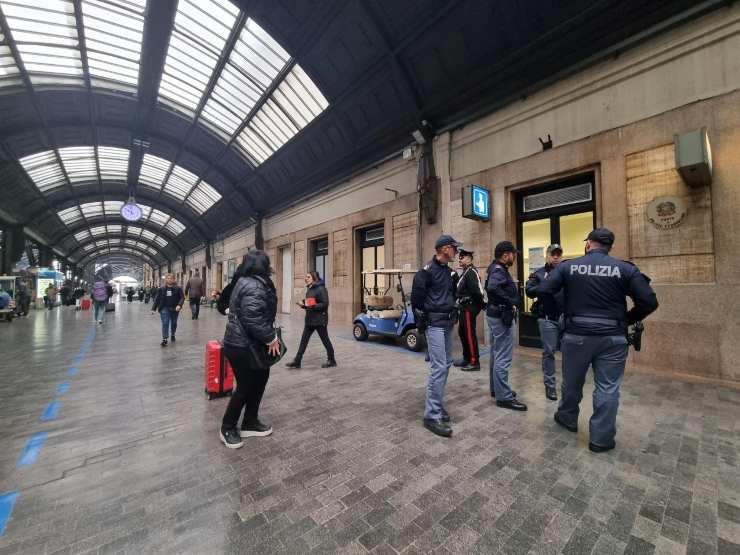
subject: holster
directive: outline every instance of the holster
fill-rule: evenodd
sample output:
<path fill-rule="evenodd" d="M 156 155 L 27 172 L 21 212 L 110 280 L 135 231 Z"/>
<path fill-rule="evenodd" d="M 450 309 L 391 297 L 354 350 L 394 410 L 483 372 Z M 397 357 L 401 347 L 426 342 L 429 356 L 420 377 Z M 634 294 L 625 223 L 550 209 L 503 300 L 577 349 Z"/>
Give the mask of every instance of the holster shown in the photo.
<path fill-rule="evenodd" d="M 502 322 L 506 327 L 510 327 L 516 318 L 516 314 L 512 306 L 501 305 L 498 307 L 501 315 Z"/>

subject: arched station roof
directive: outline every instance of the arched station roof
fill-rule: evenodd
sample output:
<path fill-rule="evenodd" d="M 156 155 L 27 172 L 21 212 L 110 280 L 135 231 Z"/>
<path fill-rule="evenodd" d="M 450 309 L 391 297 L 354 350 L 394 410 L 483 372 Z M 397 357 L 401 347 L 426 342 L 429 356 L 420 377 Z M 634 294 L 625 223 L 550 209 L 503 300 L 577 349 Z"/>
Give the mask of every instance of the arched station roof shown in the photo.
<path fill-rule="evenodd" d="M 112 211 L 84 214 L 85 204 L 123 202 L 131 192 L 152 210 L 172 215 L 185 228 L 152 256 L 159 262 L 173 258 L 263 214 L 273 212 L 406 146 L 423 119 L 435 129 L 460 125 L 577 67 L 620 52 L 635 42 L 723 4 L 720 0 L 698 3 L 692 0 L 599 0 L 495 2 L 484 0 L 321 0 L 0 0 L 0 190 L 4 199 L 1 216 L 8 224 L 25 226 L 67 254 L 72 262 L 80 245 L 74 236 L 82 225 L 122 224 Z"/>

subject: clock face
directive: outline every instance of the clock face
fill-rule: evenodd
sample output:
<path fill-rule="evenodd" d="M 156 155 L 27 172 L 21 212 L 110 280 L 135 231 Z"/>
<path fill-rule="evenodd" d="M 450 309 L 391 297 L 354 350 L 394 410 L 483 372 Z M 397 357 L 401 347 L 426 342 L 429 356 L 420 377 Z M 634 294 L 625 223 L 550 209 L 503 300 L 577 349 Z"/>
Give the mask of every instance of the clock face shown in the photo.
<path fill-rule="evenodd" d="M 121 209 L 121 214 L 123 218 L 129 221 L 136 221 L 140 219 L 142 215 L 141 209 L 137 204 L 133 203 L 125 203 Z"/>

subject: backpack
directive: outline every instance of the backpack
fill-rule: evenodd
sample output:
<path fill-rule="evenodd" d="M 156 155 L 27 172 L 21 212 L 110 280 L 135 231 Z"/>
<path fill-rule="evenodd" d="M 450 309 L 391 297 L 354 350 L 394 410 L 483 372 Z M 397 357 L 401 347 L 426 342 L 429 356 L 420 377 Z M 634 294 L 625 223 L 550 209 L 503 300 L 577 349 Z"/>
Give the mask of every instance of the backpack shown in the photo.
<path fill-rule="evenodd" d="M 107 301 L 108 297 L 108 294 L 106 286 L 104 282 L 96 282 L 93 287 L 92 297 L 95 301 L 102 302 Z"/>
<path fill-rule="evenodd" d="M 217 302 L 216 307 L 219 313 L 226 316 L 226 311 L 229 307 L 230 299 L 232 291 L 237 280 L 232 278 L 232 281 L 223 289 Z"/>

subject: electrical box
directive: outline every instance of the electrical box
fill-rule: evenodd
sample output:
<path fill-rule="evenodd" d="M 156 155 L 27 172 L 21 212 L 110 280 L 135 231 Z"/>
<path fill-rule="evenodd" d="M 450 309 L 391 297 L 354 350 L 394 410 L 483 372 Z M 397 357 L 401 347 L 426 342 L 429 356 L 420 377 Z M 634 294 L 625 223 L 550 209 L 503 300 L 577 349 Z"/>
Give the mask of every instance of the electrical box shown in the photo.
<path fill-rule="evenodd" d="M 462 217 L 480 221 L 489 221 L 491 216 L 491 192 L 487 189 L 478 185 L 469 185 L 462 188 Z"/>
<path fill-rule="evenodd" d="M 679 173 L 686 184 L 691 187 L 701 187 L 710 185 L 712 180 L 712 161 L 711 150 L 706 127 L 674 136 L 676 166 Z"/>

